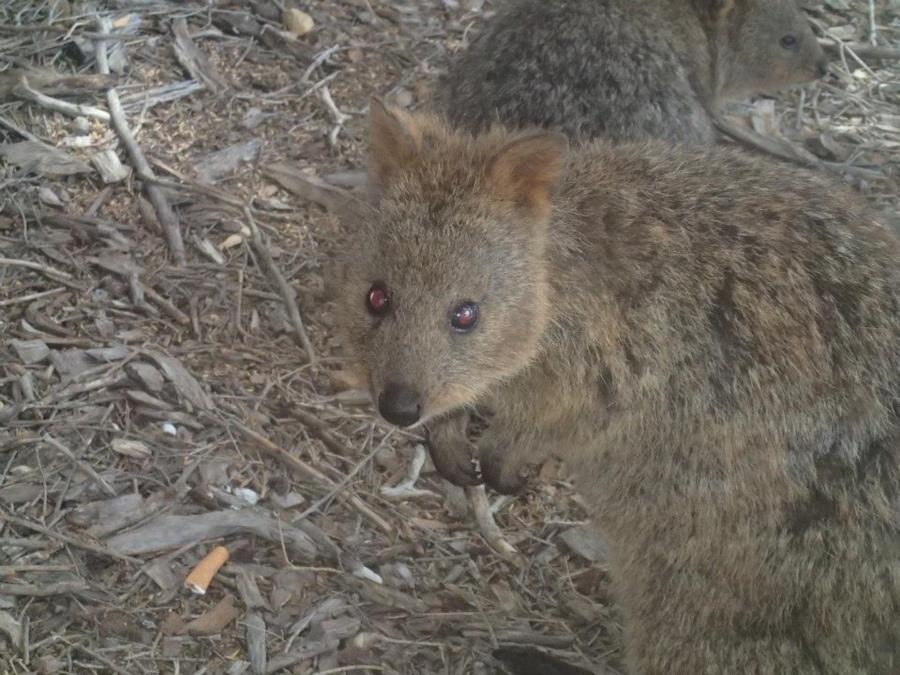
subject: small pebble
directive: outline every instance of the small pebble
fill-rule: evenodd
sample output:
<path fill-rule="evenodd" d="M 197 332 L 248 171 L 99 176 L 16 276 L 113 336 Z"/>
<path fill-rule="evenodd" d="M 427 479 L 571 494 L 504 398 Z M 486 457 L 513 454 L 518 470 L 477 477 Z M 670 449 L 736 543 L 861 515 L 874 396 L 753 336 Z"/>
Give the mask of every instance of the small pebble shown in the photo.
<path fill-rule="evenodd" d="M 63 203 L 59 196 L 49 187 L 43 186 L 38 189 L 37 194 L 39 201 L 49 206 L 58 207 L 62 207 Z"/>
<path fill-rule="evenodd" d="M 285 28 L 297 36 L 303 36 L 313 30 L 315 24 L 313 18 L 308 14 L 296 8 L 285 9 L 282 19 Z"/>
<path fill-rule="evenodd" d="M 91 129 L 91 124 L 89 120 L 82 116 L 73 118 L 69 125 L 69 129 L 74 133 L 82 135 L 86 135 L 90 133 Z"/>
<path fill-rule="evenodd" d="M 251 505 L 257 504 L 260 498 L 258 493 L 251 489 L 247 488 L 234 488 L 232 492 L 235 496 Z"/>

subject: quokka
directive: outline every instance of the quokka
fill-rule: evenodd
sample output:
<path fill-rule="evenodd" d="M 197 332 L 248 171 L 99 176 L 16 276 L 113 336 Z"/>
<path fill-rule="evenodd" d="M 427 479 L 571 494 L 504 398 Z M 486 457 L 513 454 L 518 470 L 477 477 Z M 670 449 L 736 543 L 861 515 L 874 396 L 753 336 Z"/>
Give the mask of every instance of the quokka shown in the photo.
<path fill-rule="evenodd" d="M 631 674 L 887 674 L 900 672 L 900 243 L 855 195 L 821 176 L 723 149 L 691 149 L 653 142 L 619 145 L 597 142 L 571 152 L 563 134 L 495 129 L 476 137 L 452 129 L 434 116 L 410 115 L 373 101 L 371 123 L 371 204 L 359 219 L 342 267 L 340 309 L 347 342 L 383 418 L 402 426 L 426 424 L 437 469 L 457 485 L 485 482 L 504 492 L 518 489 L 530 463 L 561 453 L 612 550 L 611 577 L 626 620 L 626 663 Z M 466 409 L 486 404 L 494 416 L 475 447 L 464 440 Z"/>
<path fill-rule="evenodd" d="M 693 143 L 711 143 L 715 137 L 712 116 L 725 101 L 810 81 L 826 73 L 828 63 L 805 16 L 792 0 L 507 0 L 474 41 L 451 65 L 435 92 L 435 108 L 457 126 L 470 131 L 484 131 L 496 122 L 515 127 L 539 126 L 559 130 L 578 140 L 602 137 L 618 140 L 657 138 Z"/>

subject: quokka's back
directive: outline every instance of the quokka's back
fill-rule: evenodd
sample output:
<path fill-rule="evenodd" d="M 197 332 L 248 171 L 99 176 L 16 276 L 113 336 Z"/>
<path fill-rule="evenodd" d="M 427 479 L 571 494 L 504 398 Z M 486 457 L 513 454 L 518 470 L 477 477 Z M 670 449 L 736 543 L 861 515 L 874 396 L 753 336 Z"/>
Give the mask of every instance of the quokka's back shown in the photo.
<path fill-rule="evenodd" d="M 810 81 L 825 73 L 826 59 L 795 0 L 640 0 L 506 0 L 470 46 L 452 64 L 436 90 L 436 108 L 454 124 L 471 131 L 483 131 L 496 121 L 514 127 L 539 126 L 559 130 L 578 140 L 603 137 L 621 140 L 662 138 L 675 141 L 709 143 L 715 138 L 711 116 L 725 100 Z"/>

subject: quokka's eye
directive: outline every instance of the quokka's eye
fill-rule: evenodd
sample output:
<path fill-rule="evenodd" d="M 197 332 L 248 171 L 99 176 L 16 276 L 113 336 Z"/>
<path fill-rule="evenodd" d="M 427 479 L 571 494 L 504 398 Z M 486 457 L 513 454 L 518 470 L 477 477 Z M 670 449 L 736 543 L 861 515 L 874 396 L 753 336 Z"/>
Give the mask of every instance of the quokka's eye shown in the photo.
<path fill-rule="evenodd" d="M 789 50 L 795 50 L 799 45 L 799 40 L 796 35 L 791 33 L 783 36 L 780 41 L 782 47 Z"/>
<path fill-rule="evenodd" d="M 459 332 L 468 332 L 472 330 L 478 322 L 479 314 L 479 309 L 477 303 L 467 301 L 458 305 L 453 311 L 451 315 L 451 325 L 453 329 Z"/>
<path fill-rule="evenodd" d="M 390 299 L 387 290 L 383 284 L 377 282 L 370 287 L 366 297 L 366 305 L 369 312 L 374 316 L 382 316 L 387 313 L 390 306 Z"/>

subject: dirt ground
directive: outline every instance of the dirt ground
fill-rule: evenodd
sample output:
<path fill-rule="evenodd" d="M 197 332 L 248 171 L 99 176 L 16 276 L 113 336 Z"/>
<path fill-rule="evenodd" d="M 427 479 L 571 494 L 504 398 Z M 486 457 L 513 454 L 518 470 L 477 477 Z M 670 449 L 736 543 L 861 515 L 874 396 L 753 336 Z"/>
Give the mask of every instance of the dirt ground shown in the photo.
<path fill-rule="evenodd" d="M 497 525 L 522 557 L 497 554 L 474 521 L 464 494 L 434 475 L 419 438 L 381 423 L 346 371 L 334 327 L 328 280 L 329 263 L 347 233 L 332 210 L 365 162 L 367 100 L 375 93 L 409 108 L 424 105 L 436 76 L 494 7 L 478 0 L 358 0 L 213 2 L 10 0 L 0 8 L 0 673 L 502 673 L 490 655 L 497 645 L 536 645 L 572 660 L 619 667 L 620 624 L 607 587 L 604 544 L 585 530 L 585 510 L 553 465 L 545 467 L 542 484 L 516 499 L 489 496 Z M 895 0 L 806 2 L 817 30 L 835 58 L 828 78 L 801 90 L 738 104 L 729 109 L 731 123 L 760 133 L 782 153 L 846 177 L 896 224 L 900 190 L 900 4 Z M 185 588 L 185 576 L 218 545 L 230 555 L 202 595 Z M 109 121 L 113 86 L 148 168 L 140 168 Z M 85 107 L 61 113 L 47 97 Z"/>

